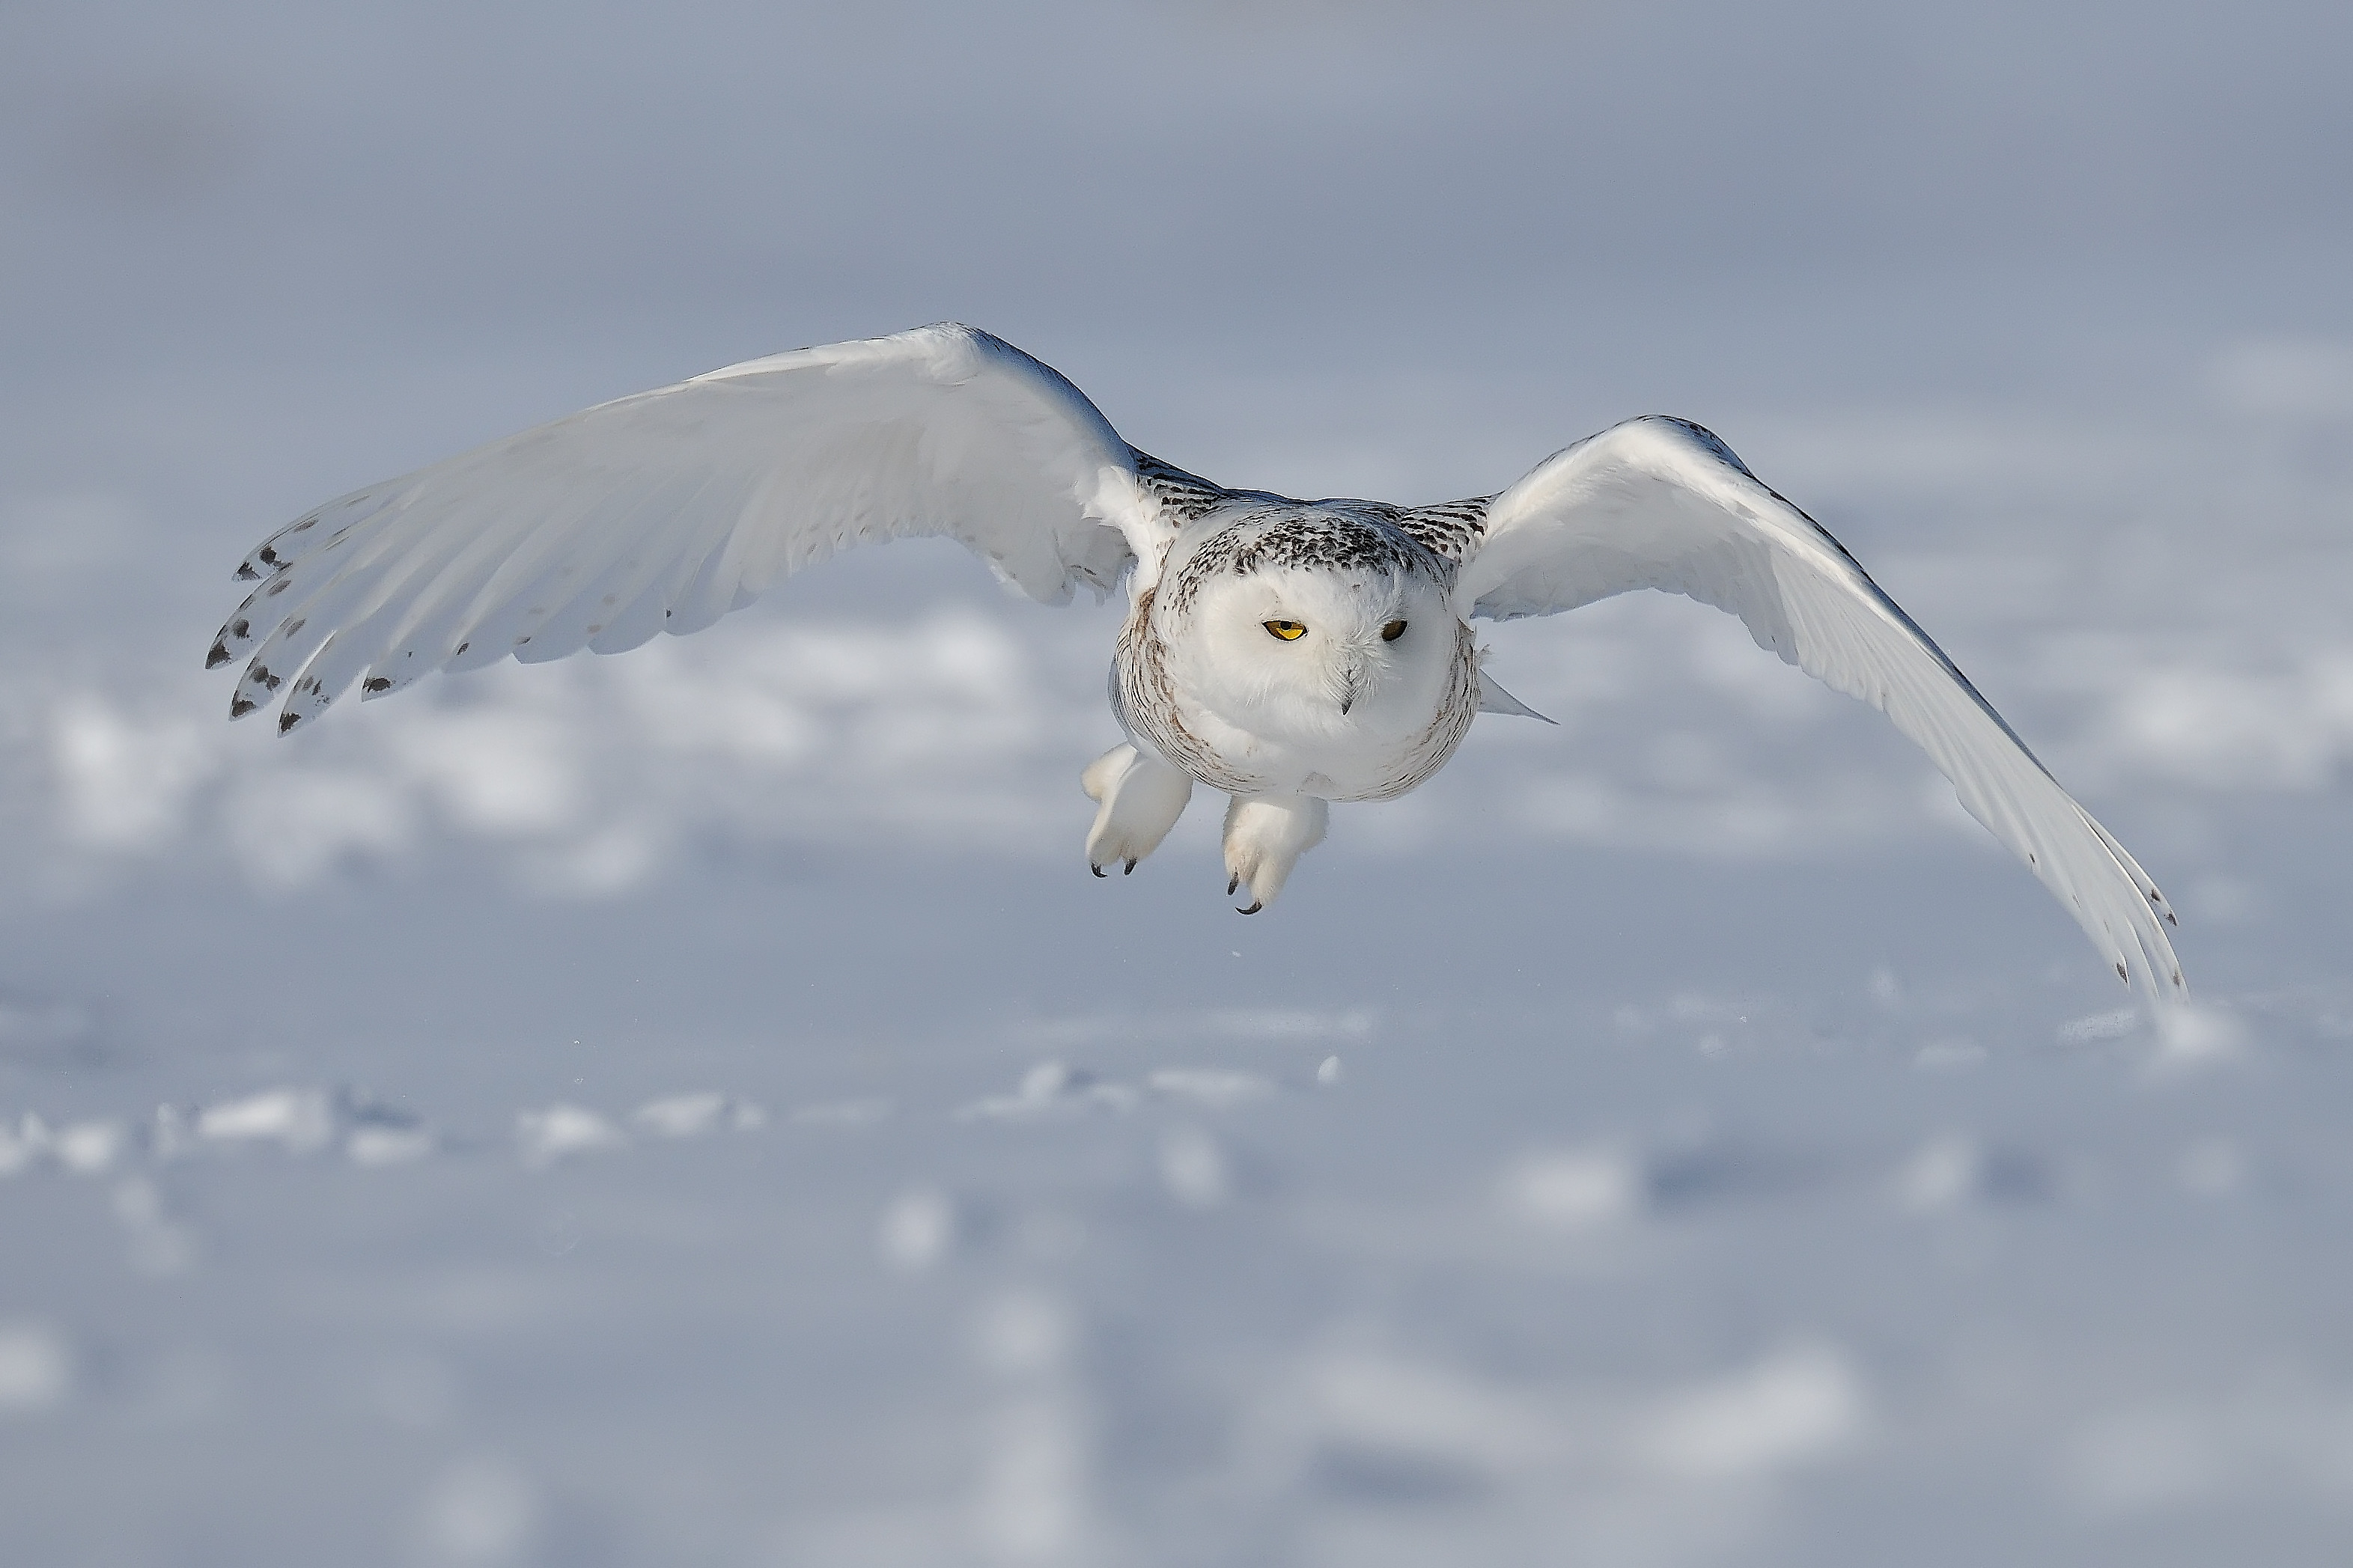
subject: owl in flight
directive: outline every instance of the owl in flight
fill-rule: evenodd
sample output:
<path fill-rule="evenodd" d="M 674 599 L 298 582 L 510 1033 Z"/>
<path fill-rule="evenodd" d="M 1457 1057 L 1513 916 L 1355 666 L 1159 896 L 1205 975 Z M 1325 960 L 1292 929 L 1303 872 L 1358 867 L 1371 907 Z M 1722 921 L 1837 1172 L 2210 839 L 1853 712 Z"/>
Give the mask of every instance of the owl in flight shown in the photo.
<path fill-rule="evenodd" d="M 1822 528 L 1757 479 L 1714 434 L 1679 418 L 1640 417 L 1563 449 L 1497 495 L 1414 508 L 1345 498 L 1310 501 L 1216 485 L 1132 447 L 1061 374 L 992 335 L 949 323 L 753 361 L 591 408 L 331 502 L 269 537 L 237 569 L 258 586 L 221 628 L 207 667 L 246 657 L 231 717 L 278 702 L 281 733 L 309 722 L 356 679 L 365 699 L 395 692 L 427 672 L 630 649 L 659 632 L 691 633 L 847 545 L 923 534 L 959 540 L 1014 589 L 1048 605 L 1126 584 L 1131 606 L 1113 653 L 1109 702 L 1127 739 L 1082 773 L 1097 811 L 1085 846 L 1091 868 L 1134 869 L 1168 834 L 1198 783 L 1227 794 L 1225 866 L 1252 914 L 1275 900 L 1301 856 L 1324 837 L 1330 801 L 1383 801 L 1411 790 L 1448 761 L 1478 712 L 1532 713 L 1482 671 L 1470 620 L 1556 614 L 1639 587 L 1683 594 L 1739 616 L 1761 647 L 1884 712 L 1956 785 L 1960 802 L 2060 899 L 2123 978 L 2159 999 L 2187 994 L 2166 931 L 2173 911 L 2131 856 L 2069 796 L 1945 655 Z"/>

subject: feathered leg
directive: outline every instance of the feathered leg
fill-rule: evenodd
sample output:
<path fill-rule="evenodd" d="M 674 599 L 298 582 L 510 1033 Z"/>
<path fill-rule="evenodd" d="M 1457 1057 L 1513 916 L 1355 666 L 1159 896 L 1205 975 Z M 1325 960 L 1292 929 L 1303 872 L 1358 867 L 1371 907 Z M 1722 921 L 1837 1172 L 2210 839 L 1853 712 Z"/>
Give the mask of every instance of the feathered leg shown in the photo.
<path fill-rule="evenodd" d="M 1100 804 L 1085 849 L 1091 869 L 1100 878 L 1105 866 L 1118 861 L 1128 873 L 1163 841 L 1187 805 L 1194 780 L 1188 775 L 1155 756 L 1145 754 L 1132 744 L 1123 744 L 1103 754 L 1083 771 L 1082 783 L 1086 794 Z"/>
<path fill-rule="evenodd" d="M 1224 821 L 1224 858 L 1229 872 L 1229 895 L 1247 882 L 1252 901 L 1241 913 L 1257 913 L 1276 899 L 1300 857 L 1323 840 L 1328 822 L 1328 802 L 1314 795 L 1271 795 L 1232 796 Z"/>

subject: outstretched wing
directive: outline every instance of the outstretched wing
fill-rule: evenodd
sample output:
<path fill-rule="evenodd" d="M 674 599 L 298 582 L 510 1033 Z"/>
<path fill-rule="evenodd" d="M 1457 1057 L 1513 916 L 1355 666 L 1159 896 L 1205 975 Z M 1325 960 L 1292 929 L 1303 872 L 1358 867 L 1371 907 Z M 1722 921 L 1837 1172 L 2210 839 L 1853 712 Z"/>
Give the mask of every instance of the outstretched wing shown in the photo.
<path fill-rule="evenodd" d="M 1500 619 L 1560 612 L 1639 587 L 1682 594 L 1739 616 L 1760 646 L 1887 714 L 1954 783 L 1962 805 L 2032 869 L 2126 978 L 2156 998 L 2185 999 L 2187 989 L 2164 927 L 2176 922 L 2165 900 L 2131 857 L 2064 791 L 1947 658 L 1826 531 L 1760 481 L 1713 434 L 1689 422 L 1655 416 L 1622 424 L 1556 454 L 1493 500 L 1458 581 L 1459 598 L 1475 613 Z"/>
<path fill-rule="evenodd" d="M 913 535 L 953 536 L 983 556 L 1003 580 L 1040 602 L 1064 603 L 1077 583 L 1108 591 L 1139 552 L 1155 552 L 1170 526 L 1137 472 L 1138 457 L 1074 386 L 1053 370 L 990 335 L 954 324 L 760 359 L 586 410 L 330 503 L 276 533 L 246 559 L 237 575 L 267 579 L 226 623 L 207 666 L 252 653 L 231 705 L 239 717 L 281 695 L 280 732 L 318 713 L 357 677 L 366 697 L 386 695 L 431 670 L 632 648 L 659 631 L 697 631 L 794 573 L 854 543 Z"/>

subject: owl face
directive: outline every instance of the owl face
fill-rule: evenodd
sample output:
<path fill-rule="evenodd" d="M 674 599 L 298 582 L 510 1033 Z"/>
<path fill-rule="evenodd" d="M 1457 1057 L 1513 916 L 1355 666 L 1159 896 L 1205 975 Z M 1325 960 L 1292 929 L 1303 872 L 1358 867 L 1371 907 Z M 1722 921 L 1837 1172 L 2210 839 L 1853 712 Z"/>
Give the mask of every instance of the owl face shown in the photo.
<path fill-rule="evenodd" d="M 1234 724 L 1271 740 L 1302 743 L 1345 738 L 1409 740 L 1424 732 L 1449 690 L 1459 634 L 1442 586 L 1423 572 L 1389 563 L 1261 564 L 1243 574 L 1219 573 L 1200 582 L 1176 646 L 1183 660 L 1188 695 Z"/>

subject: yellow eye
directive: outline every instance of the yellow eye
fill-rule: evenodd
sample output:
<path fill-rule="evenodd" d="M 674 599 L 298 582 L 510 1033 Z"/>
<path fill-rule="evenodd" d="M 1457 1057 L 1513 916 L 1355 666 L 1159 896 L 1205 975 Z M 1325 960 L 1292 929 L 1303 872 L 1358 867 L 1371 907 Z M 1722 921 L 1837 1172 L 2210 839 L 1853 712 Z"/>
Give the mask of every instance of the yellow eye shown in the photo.
<path fill-rule="evenodd" d="M 1403 618 L 1386 623 L 1381 629 L 1380 636 L 1384 641 L 1395 641 L 1406 631 L 1408 623 Z"/>
<path fill-rule="evenodd" d="M 1276 619 L 1263 622 L 1265 628 L 1277 638 L 1287 641 L 1295 641 L 1303 637 L 1308 628 L 1303 624 L 1295 621 Z"/>

